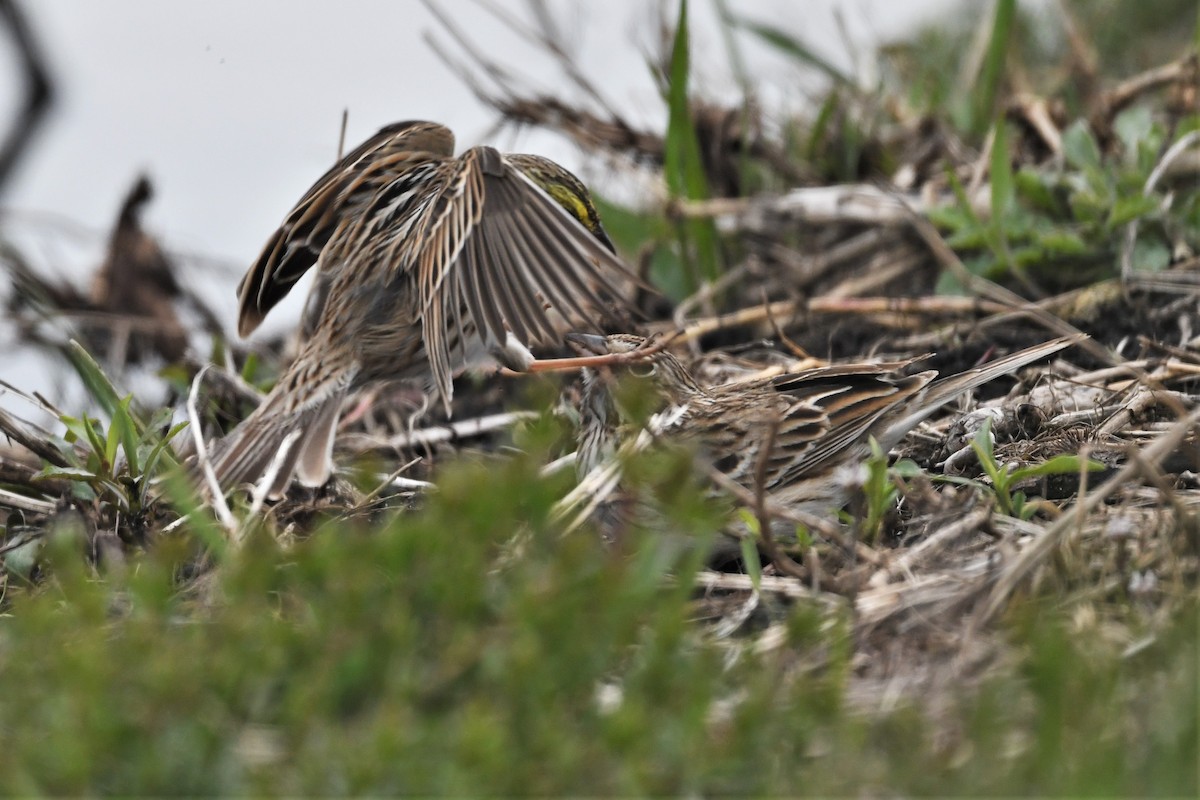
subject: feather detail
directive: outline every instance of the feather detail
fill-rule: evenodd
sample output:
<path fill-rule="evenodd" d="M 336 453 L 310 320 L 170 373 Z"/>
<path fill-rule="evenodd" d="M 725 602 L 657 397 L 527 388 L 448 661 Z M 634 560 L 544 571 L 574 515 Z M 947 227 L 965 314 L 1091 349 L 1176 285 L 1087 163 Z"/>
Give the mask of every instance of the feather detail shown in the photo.
<path fill-rule="evenodd" d="M 653 353 L 639 368 L 649 364 L 657 388 L 676 412 L 654 432 L 668 439 L 695 442 L 712 460 L 713 466 L 741 485 L 753 489 L 768 431 L 773 431 L 771 452 L 767 455 L 765 488 L 776 502 L 797 505 L 813 514 L 844 505 L 848 490 L 836 477 L 837 467 L 862 461 L 869 453 L 867 439 L 873 435 L 887 451 L 910 430 L 960 394 L 1079 342 L 1082 337 L 1065 337 L 1023 350 L 964 373 L 936 381 L 933 370 L 903 376 L 895 370 L 907 364 L 864 364 L 834 365 L 770 378 L 706 388 L 699 386 L 674 356 L 664 351 Z M 580 448 L 588 468 L 600 463 L 602 453 L 615 453 L 616 426 L 603 399 L 608 388 L 591 369 L 585 372 Z M 574 337 L 598 341 L 587 349 L 592 353 L 602 346 L 608 353 L 627 353 L 645 344 L 641 336 L 617 335 L 601 340 L 597 337 Z"/>
<path fill-rule="evenodd" d="M 247 336 L 310 268 L 317 273 L 302 329 L 306 343 L 296 362 L 264 402 L 218 449 L 218 473 L 224 487 L 259 479 L 289 428 L 303 429 L 284 460 L 283 486 L 295 472 L 308 485 L 327 479 L 340 399 L 353 387 L 374 381 L 424 378 L 450 414 L 454 371 L 482 348 L 514 369 L 529 366 L 532 345 L 556 342 L 567 324 L 591 329 L 600 321 L 626 321 L 624 291 L 641 283 L 613 253 L 585 187 L 573 175 L 547 159 L 521 154 L 505 155 L 489 147 L 475 147 L 455 158 L 453 133 L 437 123 L 410 121 L 388 126 L 349 153 L 313 184 L 274 232 L 239 286 L 239 333 Z"/>
<path fill-rule="evenodd" d="M 395 160 L 413 152 L 430 154 L 442 159 L 452 157 L 455 137 L 445 126 L 424 122 L 402 122 L 387 126 L 344 157 L 313 184 L 270 238 L 259 257 L 239 284 L 239 335 L 246 336 L 255 330 L 266 315 L 317 260 L 322 250 L 344 219 L 354 215 L 366 196 L 373 194 L 370 178 L 378 179 L 380 169 L 385 166 L 395 167 Z"/>
<path fill-rule="evenodd" d="M 314 486 L 323 484 L 330 474 L 332 443 L 341 404 L 354 377 L 355 367 L 351 360 L 332 357 L 320 360 L 321 370 L 313 371 L 302 353 L 255 411 L 219 444 L 213 460 L 213 466 L 219 485 L 227 491 L 243 484 L 257 482 L 276 458 L 281 445 L 291 431 L 298 430 L 302 433 L 292 444 L 277 473 L 269 496 L 276 498 L 282 495 L 297 469 L 305 485 Z"/>

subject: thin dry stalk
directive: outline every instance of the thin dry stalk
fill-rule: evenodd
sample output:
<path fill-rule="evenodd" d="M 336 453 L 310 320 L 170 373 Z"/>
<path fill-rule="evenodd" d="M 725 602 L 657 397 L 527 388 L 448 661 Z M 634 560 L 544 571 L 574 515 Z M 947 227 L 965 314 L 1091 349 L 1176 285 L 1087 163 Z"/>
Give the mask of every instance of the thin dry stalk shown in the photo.
<path fill-rule="evenodd" d="M 1022 582 L 1060 546 L 1067 536 L 1081 524 L 1081 520 L 1112 494 L 1125 486 L 1144 468 L 1140 462 L 1156 465 L 1176 450 L 1186 437 L 1193 434 L 1194 427 L 1200 419 L 1200 406 L 1143 449 L 1139 461 L 1132 461 L 1076 504 L 1032 543 L 1023 549 L 1015 559 L 1003 569 L 975 614 L 971 629 L 976 632 L 994 618 Z"/>
<path fill-rule="evenodd" d="M 771 528 L 771 519 L 766 506 L 766 477 L 780 423 L 777 419 L 768 427 L 756 460 L 754 477 L 753 508 L 758 524 L 761 544 L 774 565 L 783 573 L 803 580 L 809 577 L 807 570 L 781 550 L 775 541 Z"/>
<path fill-rule="evenodd" d="M 237 522 L 227 504 L 208 455 L 197 408 L 197 396 L 204 376 L 208 369 L 207 365 L 196 374 L 191 384 L 187 402 L 187 412 L 197 459 L 197 465 L 203 475 L 209 497 L 208 501 L 222 526 L 230 537 L 235 536 L 238 526 Z"/>
<path fill-rule="evenodd" d="M 993 509 L 991 502 L 984 502 L 971 509 L 965 514 L 926 538 L 916 545 L 907 549 L 898 557 L 884 568 L 876 571 L 867 581 L 868 586 L 874 588 L 888 584 L 893 578 L 904 575 L 909 581 L 914 577 L 913 571 L 947 549 L 961 538 L 979 531 L 990 517 Z"/>

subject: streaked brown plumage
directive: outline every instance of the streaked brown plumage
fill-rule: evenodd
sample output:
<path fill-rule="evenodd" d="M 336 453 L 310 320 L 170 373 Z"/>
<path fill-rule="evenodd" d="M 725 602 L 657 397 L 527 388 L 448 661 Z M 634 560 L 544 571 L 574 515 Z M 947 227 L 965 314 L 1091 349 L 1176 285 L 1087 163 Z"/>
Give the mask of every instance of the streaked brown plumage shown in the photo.
<path fill-rule="evenodd" d="M 897 365 L 861 364 L 834 365 L 763 379 L 703 388 L 671 353 L 659 351 L 625 369 L 649 376 L 666 409 L 649 427 L 664 439 L 695 443 L 717 469 L 747 489 L 754 490 L 758 465 L 763 446 L 772 441 L 762 487 L 772 501 L 807 513 L 824 514 L 848 502 L 852 485 L 837 473 L 842 467 L 863 462 L 870 454 L 869 437 L 873 436 L 886 451 L 898 443 L 908 431 L 958 395 L 1067 347 L 1076 339 L 1062 338 L 1024 350 L 963 373 L 935 381 L 936 371 L 927 371 L 905 376 L 896 372 Z M 583 475 L 610 459 L 617 446 L 619 423 L 610 388 L 611 376 L 585 369 L 577 468 Z M 644 338 L 628 335 L 601 336 L 572 334 L 569 338 L 580 349 L 592 354 L 629 353 L 644 345 Z"/>
<path fill-rule="evenodd" d="M 562 325 L 594 327 L 599 319 L 624 319 L 623 283 L 635 280 L 612 251 L 584 186 L 561 166 L 538 156 L 502 154 L 490 147 L 474 147 L 455 158 L 453 133 L 431 122 L 403 122 L 386 127 L 323 175 L 288 214 L 240 285 L 239 333 L 247 336 L 311 266 L 317 269 L 299 355 L 258 409 L 220 445 L 213 464 L 223 489 L 261 478 L 290 430 L 301 431 L 272 488 L 277 496 L 294 474 L 307 486 L 321 485 L 329 476 L 331 450 L 341 401 L 352 386 L 401 379 L 424 379 L 450 413 L 452 370 L 488 353 L 515 369 L 524 369 L 533 359 L 526 346 L 561 340 Z"/>

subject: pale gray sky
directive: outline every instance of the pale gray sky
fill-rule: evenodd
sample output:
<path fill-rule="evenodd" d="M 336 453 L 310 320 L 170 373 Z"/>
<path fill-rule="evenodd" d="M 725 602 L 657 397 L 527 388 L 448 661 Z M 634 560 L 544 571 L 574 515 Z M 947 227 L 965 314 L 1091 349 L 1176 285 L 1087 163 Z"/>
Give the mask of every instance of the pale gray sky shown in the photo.
<path fill-rule="evenodd" d="M 348 141 L 357 142 L 388 122 L 410 117 L 442 121 L 458 133 L 461 145 L 475 143 L 495 120 L 422 41 L 428 30 L 446 39 L 427 10 L 415 0 L 341 0 L 170 0 L 39 0 L 24 4 L 38 38 L 42 41 L 61 91 L 52 118 L 5 201 L 8 207 L 59 211 L 89 226 L 105 227 L 137 170 L 149 170 L 160 192 L 149 214 L 157 229 L 177 246 L 207 251 L 248 262 L 287 209 L 333 160 L 342 109 L 350 109 Z M 657 121 L 662 112 L 635 41 L 648 39 L 652 14 L 648 0 L 560 1 L 550 5 L 560 10 L 569 43 L 594 81 L 635 119 Z M 946 4 L 931 0 L 908 4 L 877 0 L 769 0 L 732 2 L 736 11 L 773 21 L 802 34 L 834 60 L 847 63 L 832 9 L 839 7 L 853 36 L 865 43 L 896 33 L 917 12 Z M 565 86 L 561 73 L 469 0 L 448 0 L 443 5 L 460 19 L 463 28 L 518 73 L 551 91 Z M 712 24 L 712 5 L 693 1 L 695 61 L 701 87 L 729 88 L 724 47 Z M 771 67 L 770 84 L 785 93 L 798 74 L 755 48 L 754 68 Z M 11 70 L 0 82 L 0 109 L 11 109 L 14 99 Z M 557 144 L 561 159 L 579 161 L 572 149 Z M 501 2 L 501 6 L 523 15 L 522 2 Z M 804 100 L 797 87 L 785 101 L 795 105 Z"/>

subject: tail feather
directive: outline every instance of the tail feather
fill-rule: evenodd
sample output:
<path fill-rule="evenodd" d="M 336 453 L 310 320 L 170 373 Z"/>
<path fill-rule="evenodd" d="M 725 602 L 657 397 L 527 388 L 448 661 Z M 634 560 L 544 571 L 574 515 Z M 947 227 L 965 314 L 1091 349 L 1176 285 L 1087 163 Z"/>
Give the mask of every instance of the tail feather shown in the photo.
<path fill-rule="evenodd" d="M 341 402 L 341 395 L 319 406 L 301 438 L 294 448 L 296 477 L 304 486 L 319 487 L 328 480 L 332 469 L 332 453 Z"/>
<path fill-rule="evenodd" d="M 996 378 L 1013 372 L 1027 365 L 1080 342 L 1084 335 L 1063 337 L 1019 351 L 979 367 L 930 383 L 920 395 L 904 405 L 907 415 L 885 421 L 877 438 L 885 451 L 897 444 L 906 433 L 956 397 Z"/>
<path fill-rule="evenodd" d="M 268 495 L 274 499 L 282 496 L 295 475 L 307 486 L 320 486 L 327 480 L 332 468 L 332 444 L 341 405 L 354 371 L 345 367 L 328 370 L 316 380 L 302 363 L 303 356 L 289 370 L 255 411 L 217 445 L 213 460 L 213 468 L 222 491 L 228 491 L 243 484 L 259 482 L 280 455 L 280 449 L 292 431 L 300 431 L 299 436 L 293 438 L 281 460 Z"/>

